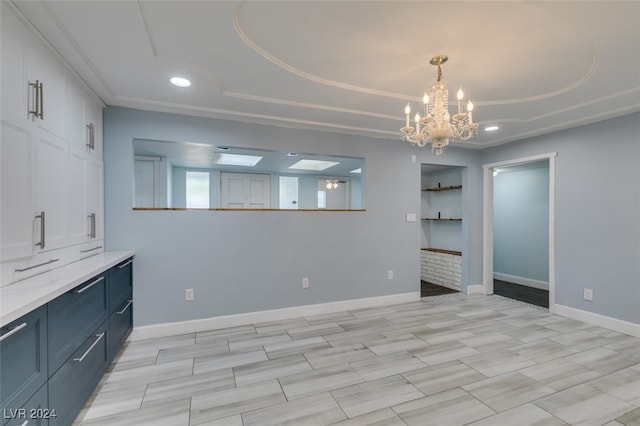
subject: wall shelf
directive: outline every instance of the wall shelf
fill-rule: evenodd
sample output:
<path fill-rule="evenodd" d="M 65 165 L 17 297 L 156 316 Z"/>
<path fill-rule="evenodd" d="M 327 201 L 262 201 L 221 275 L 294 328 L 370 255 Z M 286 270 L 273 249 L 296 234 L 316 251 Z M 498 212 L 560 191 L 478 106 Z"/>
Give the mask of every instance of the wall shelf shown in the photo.
<path fill-rule="evenodd" d="M 432 248 L 421 248 L 422 251 L 428 251 L 437 253 L 441 253 L 453 255 L 458 256 L 462 256 L 462 252 L 460 251 L 448 250 L 444 249 Z"/>
<path fill-rule="evenodd" d="M 422 189 L 422 191 L 436 192 L 441 191 L 451 190 L 460 189 L 462 188 L 462 185 L 450 185 L 452 186 L 432 187 Z"/>

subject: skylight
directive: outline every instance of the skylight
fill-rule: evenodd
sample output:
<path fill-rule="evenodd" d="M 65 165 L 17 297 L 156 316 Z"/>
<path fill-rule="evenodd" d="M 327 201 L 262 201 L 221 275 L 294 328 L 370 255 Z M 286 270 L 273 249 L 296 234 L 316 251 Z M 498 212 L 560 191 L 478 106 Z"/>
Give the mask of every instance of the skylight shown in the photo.
<path fill-rule="evenodd" d="M 261 161 L 263 157 L 262 156 L 244 155 L 239 154 L 219 153 L 217 158 L 214 164 L 223 165 L 253 167 Z"/>
<path fill-rule="evenodd" d="M 302 159 L 297 162 L 289 167 L 289 169 L 308 170 L 317 171 L 321 171 L 341 163 L 339 162 L 318 160 Z"/>

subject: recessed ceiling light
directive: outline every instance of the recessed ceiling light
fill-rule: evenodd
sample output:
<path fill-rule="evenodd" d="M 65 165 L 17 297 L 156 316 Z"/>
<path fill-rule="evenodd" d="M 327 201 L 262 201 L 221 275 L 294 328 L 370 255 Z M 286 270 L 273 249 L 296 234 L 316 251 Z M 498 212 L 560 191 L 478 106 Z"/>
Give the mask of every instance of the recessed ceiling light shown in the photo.
<path fill-rule="evenodd" d="M 215 163 L 219 165 L 227 165 L 238 166 L 253 167 L 264 157 L 258 156 L 236 154 L 220 153 Z"/>
<path fill-rule="evenodd" d="M 286 155 L 290 157 L 295 157 L 299 155 L 297 152 L 287 152 Z"/>
<path fill-rule="evenodd" d="M 176 85 L 174 86 L 185 88 L 190 86 L 191 82 L 187 79 L 180 77 L 172 77 L 170 80 L 171 84 Z"/>
<path fill-rule="evenodd" d="M 488 126 L 484 128 L 485 131 L 489 131 L 489 132 L 498 130 L 499 128 L 498 126 L 494 125 L 490 126 Z"/>
<path fill-rule="evenodd" d="M 302 159 L 297 162 L 289 167 L 291 169 L 308 170 L 319 171 L 327 169 L 335 165 L 340 164 L 339 162 L 328 161 L 318 160 Z"/>

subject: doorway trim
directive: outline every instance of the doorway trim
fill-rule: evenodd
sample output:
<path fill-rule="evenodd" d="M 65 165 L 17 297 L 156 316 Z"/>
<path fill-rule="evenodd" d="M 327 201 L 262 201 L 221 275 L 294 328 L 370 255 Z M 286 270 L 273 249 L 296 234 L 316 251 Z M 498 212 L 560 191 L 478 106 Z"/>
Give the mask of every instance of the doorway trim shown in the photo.
<path fill-rule="evenodd" d="M 487 164 L 483 164 L 483 264 L 483 294 L 488 295 L 493 294 L 493 172 L 495 168 L 521 164 L 544 160 L 549 160 L 549 277 L 549 313 L 555 313 L 556 285 L 555 227 L 555 167 L 557 152 L 547 153 Z"/>

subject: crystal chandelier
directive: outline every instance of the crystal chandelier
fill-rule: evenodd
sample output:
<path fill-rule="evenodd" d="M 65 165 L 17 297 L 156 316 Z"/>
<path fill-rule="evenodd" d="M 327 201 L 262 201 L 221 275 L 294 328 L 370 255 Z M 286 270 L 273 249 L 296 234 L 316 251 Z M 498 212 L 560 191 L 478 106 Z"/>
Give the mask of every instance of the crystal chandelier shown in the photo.
<path fill-rule="evenodd" d="M 426 91 L 423 98 L 424 108 L 424 117 L 421 118 L 418 112 L 415 116 L 415 127 L 410 126 L 410 118 L 411 108 L 409 103 L 405 106 L 406 123 L 405 127 L 401 128 L 401 134 L 402 140 L 408 141 L 419 147 L 424 147 L 427 143 L 431 143 L 432 151 L 435 155 L 440 155 L 448 145 L 451 139 L 467 140 L 477 133 L 478 125 L 473 123 L 472 118 L 473 105 L 471 101 L 466 104 L 467 112 L 462 112 L 461 106 L 464 95 L 461 88 L 457 93 L 458 112 L 451 117 L 448 110 L 448 85 L 442 78 L 441 65 L 447 61 L 448 57 L 444 55 L 438 55 L 430 60 L 430 64 L 437 66 L 438 70 L 437 80 L 431 88 L 427 95 Z"/>

